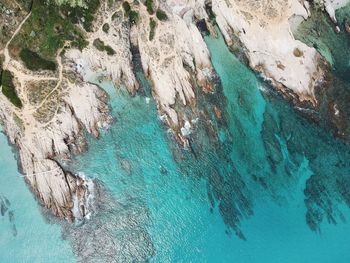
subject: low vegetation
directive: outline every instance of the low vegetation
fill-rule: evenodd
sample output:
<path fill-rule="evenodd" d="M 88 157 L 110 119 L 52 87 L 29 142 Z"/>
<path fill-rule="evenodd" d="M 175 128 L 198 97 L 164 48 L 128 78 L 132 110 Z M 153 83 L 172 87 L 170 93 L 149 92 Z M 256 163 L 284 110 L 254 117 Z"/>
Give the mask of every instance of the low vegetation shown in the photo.
<path fill-rule="evenodd" d="M 294 56 L 297 57 L 302 57 L 303 55 L 303 50 L 302 52 L 299 48 L 295 48 L 293 52 Z"/>
<path fill-rule="evenodd" d="M 105 45 L 105 43 L 100 39 L 98 38 L 94 40 L 93 44 L 99 51 L 104 52 L 104 51 L 109 55 L 114 55 L 116 53 L 109 45 Z"/>
<path fill-rule="evenodd" d="M 106 33 L 108 33 L 110 28 L 109 24 L 107 23 L 106 23 L 102 26 L 102 30 Z"/>
<path fill-rule="evenodd" d="M 156 17 L 161 21 L 166 21 L 168 18 L 167 14 L 162 10 L 160 9 L 159 8 L 156 12 Z"/>
<path fill-rule="evenodd" d="M 131 11 L 131 7 L 129 3 L 126 1 L 124 1 L 122 5 L 125 12 L 127 13 Z"/>
<path fill-rule="evenodd" d="M 145 3 L 145 4 L 147 8 L 148 13 L 151 15 L 155 14 L 154 13 L 153 4 L 153 0 L 146 0 Z"/>
<path fill-rule="evenodd" d="M 152 18 L 150 18 L 150 24 L 149 22 L 150 27 L 149 40 L 152 41 L 155 35 L 155 31 L 156 25 L 157 25 L 155 20 Z"/>
<path fill-rule="evenodd" d="M 2 81 L 2 77 L 1 79 L 2 73 L 3 69 L 2 71 L 3 65 L 3 58 L 0 54 L 0 87 L 2 84 L 1 85 Z"/>
<path fill-rule="evenodd" d="M 13 76 L 11 72 L 7 70 L 3 70 L 1 73 L 0 79 L 1 79 L 0 83 L 2 87 L 2 92 L 9 100 L 12 104 L 19 108 L 23 107 L 22 106 L 22 103 L 17 94 L 16 91 L 13 81 Z"/>
<path fill-rule="evenodd" d="M 139 16 L 138 12 L 137 12 L 133 10 L 132 9 L 130 5 L 126 0 L 122 5 L 125 13 L 128 18 L 130 23 L 133 24 L 137 23 Z"/>
<path fill-rule="evenodd" d="M 51 60 L 55 58 L 58 49 L 63 47 L 65 42 L 69 41 L 71 46 L 72 46 L 82 49 L 88 44 L 85 40 L 84 30 L 83 30 L 75 24 L 80 23 L 87 31 L 91 30 L 94 15 L 99 5 L 99 0 L 92 0 L 86 1 L 86 8 L 79 6 L 72 7 L 67 3 L 61 5 L 57 5 L 55 0 L 33 0 L 31 7 L 31 15 L 22 27 L 21 31 L 16 36 L 11 43 L 10 48 L 11 53 L 16 56 L 23 49 L 29 49 L 35 52 L 41 57 L 45 59 Z"/>
<path fill-rule="evenodd" d="M 68 3 L 61 6 L 60 11 L 74 24 L 81 23 L 86 31 L 91 32 L 92 30 L 92 26 L 94 18 L 94 16 L 100 5 L 100 0 L 89 0 L 87 1 L 86 2 L 86 6 L 78 6 L 73 7 L 69 4 Z"/>
<path fill-rule="evenodd" d="M 121 11 L 115 11 L 117 12 L 113 13 L 112 17 L 112 21 L 113 21 L 120 18 L 122 15 Z"/>
<path fill-rule="evenodd" d="M 57 64 L 52 61 L 44 59 L 37 54 L 37 53 L 25 48 L 26 49 L 22 49 L 19 55 L 21 59 L 24 63 L 27 68 L 33 71 L 44 70 L 50 70 L 54 71 L 58 67 L 55 65 Z"/>

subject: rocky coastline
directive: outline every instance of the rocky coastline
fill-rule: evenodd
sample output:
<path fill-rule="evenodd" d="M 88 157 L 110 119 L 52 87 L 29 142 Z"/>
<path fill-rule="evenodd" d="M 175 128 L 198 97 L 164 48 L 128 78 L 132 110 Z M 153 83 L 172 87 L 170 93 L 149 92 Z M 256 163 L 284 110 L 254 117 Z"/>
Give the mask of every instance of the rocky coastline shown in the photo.
<path fill-rule="evenodd" d="M 79 154 L 86 149 L 84 130 L 98 138 L 100 129 L 110 123 L 107 94 L 97 86 L 91 83 L 93 76 L 100 75 L 127 89 L 132 96 L 140 88 L 136 76 L 132 48 L 136 48 L 139 52 L 141 66 L 152 87 L 152 94 L 157 103 L 159 113 L 177 137 L 180 144 L 187 145 L 186 132 L 192 128 L 191 120 L 202 115 L 196 109 L 196 89 L 200 89 L 205 93 L 214 93 L 216 77 L 210 58 L 210 54 L 198 26 L 200 22 L 210 34 L 215 34 L 215 24 L 219 28 L 229 46 L 241 44 L 249 66 L 295 103 L 308 103 L 315 107 L 318 103 L 314 91 L 324 79 L 324 60 L 315 49 L 295 39 L 291 27 L 312 15 L 308 1 L 293 0 L 265 1 L 237 1 L 233 0 L 189 1 L 182 0 L 176 1 L 168 0 L 154 2 L 152 12 L 142 3 L 136 4 L 128 1 L 130 10 L 123 3 L 115 2 L 111 5 L 102 1 L 96 14 L 91 32 L 86 32 L 87 46 L 81 50 L 67 43 L 56 55 L 57 69 L 53 72 L 46 71 L 34 72 L 29 70 L 9 51 L 9 44 L 18 31 L 15 31 L 1 52 L 4 57 L 3 68 L 13 75 L 15 89 L 23 104 L 22 109 L 12 105 L 4 95 L 0 94 L 0 120 L 11 143 L 17 147 L 24 177 L 44 206 L 50 209 L 54 215 L 72 221 L 86 216 L 89 212 L 87 201 L 89 193 L 89 180 L 65 171 L 57 160 L 69 159 L 73 154 Z M 332 9 L 338 8 L 340 3 L 326 1 L 325 8 L 332 19 Z M 138 12 L 138 21 L 131 20 L 130 11 Z M 217 110 L 217 116 L 222 115 Z"/>

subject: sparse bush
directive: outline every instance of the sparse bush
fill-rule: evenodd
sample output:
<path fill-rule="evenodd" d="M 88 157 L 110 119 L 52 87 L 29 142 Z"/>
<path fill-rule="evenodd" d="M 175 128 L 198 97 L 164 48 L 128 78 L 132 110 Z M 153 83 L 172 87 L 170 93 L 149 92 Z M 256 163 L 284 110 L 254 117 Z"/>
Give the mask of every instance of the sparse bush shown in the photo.
<path fill-rule="evenodd" d="M 137 11 L 132 10 L 130 4 L 126 1 L 122 3 L 124 4 L 122 5 L 126 15 L 129 19 L 129 22 L 133 24 L 137 23 L 139 15 Z"/>
<path fill-rule="evenodd" d="M 302 52 L 299 48 L 295 48 L 293 52 L 293 53 L 295 57 L 299 57 L 303 56 L 303 50 Z"/>
<path fill-rule="evenodd" d="M 168 18 L 167 14 L 162 10 L 160 9 L 158 9 L 156 13 L 156 17 L 161 21 L 166 21 Z"/>
<path fill-rule="evenodd" d="M 30 16 L 23 25 L 19 33 L 18 33 L 10 44 L 10 50 L 21 50 L 25 48 L 35 51 L 38 55 L 47 59 L 54 59 L 57 54 L 58 49 L 63 47 L 65 41 L 70 41 L 72 45 L 82 50 L 86 45 L 84 31 L 73 24 L 82 22 L 81 23 L 85 24 L 84 28 L 88 29 L 88 25 L 92 20 L 95 12 L 98 6 L 99 0 L 86 1 L 86 7 L 83 8 L 78 6 L 72 7 L 66 4 L 60 5 L 55 1 L 32 0 L 31 14 Z"/>
<path fill-rule="evenodd" d="M 126 1 L 125 2 L 124 1 L 122 5 L 125 12 L 128 13 L 131 11 L 131 7 L 129 3 Z"/>
<path fill-rule="evenodd" d="M 153 4 L 153 0 L 146 0 L 145 3 L 145 4 L 147 8 L 147 10 L 150 15 L 154 14 Z"/>
<path fill-rule="evenodd" d="M 3 70 L 1 74 L 1 78 L 2 92 L 9 100 L 12 104 L 19 108 L 23 107 L 22 106 L 22 103 L 18 96 L 16 92 L 15 87 L 13 83 L 13 76 L 11 72 L 7 70 Z"/>
<path fill-rule="evenodd" d="M 52 71 L 56 70 L 56 64 L 52 61 L 47 60 L 39 56 L 37 53 L 25 48 L 26 49 L 22 49 L 19 55 L 21 59 L 24 63 L 27 68 L 33 71 L 44 70 L 52 70 Z"/>
<path fill-rule="evenodd" d="M 98 38 L 94 40 L 93 44 L 99 51 L 104 52 L 105 52 L 109 55 L 114 55 L 116 53 L 113 49 L 113 48 L 108 45 L 104 45 L 106 44 L 101 40 Z"/>
<path fill-rule="evenodd" d="M 110 28 L 109 24 L 107 23 L 106 23 L 102 26 L 102 30 L 106 33 L 108 33 Z"/>
<path fill-rule="evenodd" d="M 155 35 L 156 21 L 152 18 L 150 18 L 150 24 L 149 22 L 150 28 L 149 40 L 152 41 Z"/>

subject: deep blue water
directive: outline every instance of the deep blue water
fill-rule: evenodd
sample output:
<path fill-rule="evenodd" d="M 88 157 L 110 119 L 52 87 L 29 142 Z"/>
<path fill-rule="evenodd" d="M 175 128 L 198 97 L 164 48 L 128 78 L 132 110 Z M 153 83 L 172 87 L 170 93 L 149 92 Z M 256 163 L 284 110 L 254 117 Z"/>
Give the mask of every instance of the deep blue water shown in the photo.
<path fill-rule="evenodd" d="M 1 243 L 0 262 L 75 262 L 75 257 L 83 262 L 108 262 L 114 260 L 121 262 L 141 261 L 160 262 L 231 262 L 244 263 L 269 262 L 348 263 L 350 256 L 350 226 L 345 219 L 350 220 L 349 202 L 350 188 L 349 147 L 333 137 L 329 131 L 306 119 L 272 90 L 259 81 L 253 73 L 229 52 L 221 36 L 217 39 L 206 37 L 214 66 L 221 81 L 217 83 L 216 91 L 213 95 L 196 94 L 199 99 L 197 110 L 207 113 L 200 116 L 191 136 L 191 148 L 187 150 L 180 149 L 157 115 L 155 103 L 149 94 L 149 86 L 140 73 L 145 93 L 131 97 L 122 90 L 117 90 L 108 82 L 99 83 L 110 94 L 110 104 L 115 121 L 111 127 L 103 132 L 99 141 L 89 137 L 89 149 L 85 154 L 76 157 L 69 167 L 72 171 L 82 173 L 96 180 L 97 213 L 83 226 L 62 226 L 45 221 L 36 202 L 17 171 L 14 157 L 4 135 L 0 137 L 0 167 L 1 175 L 0 194 L 10 201 L 9 209 L 14 211 L 16 219 L 10 222 L 7 214 L 0 218 Z M 221 119 L 214 114 L 214 106 L 222 112 Z M 16 236 L 12 225 L 16 226 Z"/>

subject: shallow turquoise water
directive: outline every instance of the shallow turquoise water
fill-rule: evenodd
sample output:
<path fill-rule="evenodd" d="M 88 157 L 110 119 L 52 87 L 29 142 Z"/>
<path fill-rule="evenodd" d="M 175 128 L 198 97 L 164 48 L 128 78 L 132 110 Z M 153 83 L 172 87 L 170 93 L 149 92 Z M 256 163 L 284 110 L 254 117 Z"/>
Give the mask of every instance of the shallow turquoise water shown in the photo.
<path fill-rule="evenodd" d="M 5 135 L 0 132 L 0 199 L 9 201 L 8 205 L 4 200 L 7 210 L 2 217 L 0 214 L 0 262 L 75 262 L 72 250 L 67 241 L 63 241 L 61 237 L 61 228 L 57 225 L 47 223 L 41 213 L 39 206 L 25 184 L 17 169 L 17 164 L 10 146 Z"/>
<path fill-rule="evenodd" d="M 107 82 L 100 83 L 110 95 L 110 103 L 115 121 L 111 127 L 103 132 L 99 141 L 89 137 L 89 151 L 77 157 L 69 168 L 95 179 L 101 190 L 96 196 L 101 198 L 100 211 L 84 226 L 64 227 L 62 231 L 67 241 L 61 241 L 60 226 L 46 223 L 40 213 L 38 206 L 16 170 L 16 163 L 4 136 L 0 137 L 1 150 L 0 171 L 4 174 L 1 179 L 0 193 L 8 198 L 15 213 L 15 223 L 18 234 L 14 237 L 7 217 L 1 217 L 0 236 L 1 247 L 0 262 L 53 262 L 53 258 L 60 262 L 69 262 L 73 260 L 72 249 L 81 261 L 92 258 L 98 263 L 114 259 L 124 262 L 138 261 L 163 262 L 235 262 L 239 263 L 274 262 L 288 262 L 347 263 L 350 257 L 350 224 L 342 221 L 342 217 L 350 219 L 350 212 L 346 205 L 349 182 L 349 148 L 331 136 L 329 132 L 307 121 L 270 89 L 261 84 L 254 74 L 238 61 L 227 49 L 222 38 L 215 39 L 207 37 L 206 41 L 211 52 L 214 66 L 221 80 L 213 97 L 201 95 L 198 109 L 206 109 L 218 132 L 218 137 L 211 136 L 204 121 L 200 118 L 192 135 L 192 152 L 180 150 L 157 116 L 156 107 L 152 99 L 148 102 L 149 92 L 146 81 L 141 77 L 146 95 L 137 95 L 131 99 L 124 91 L 117 90 Z M 216 119 L 211 112 L 214 105 L 223 110 L 223 120 Z"/>
<path fill-rule="evenodd" d="M 267 158 L 267 147 L 263 141 L 263 127 L 266 122 L 266 114 L 276 115 L 276 119 L 291 116 L 290 122 L 298 122 L 296 126 L 306 125 L 306 132 L 301 131 L 295 136 L 325 136 L 328 141 L 331 137 L 317 132 L 318 127 L 310 125 L 304 120 L 296 115 L 293 109 L 276 96 L 262 95 L 258 88 L 260 84 L 253 74 L 234 57 L 225 46 L 222 38 L 218 39 L 206 38 L 207 43 L 212 53 L 212 60 L 222 82 L 226 103 L 228 126 L 223 132 L 222 145 L 232 143 L 232 148 L 215 148 L 210 145 L 202 144 L 203 154 L 194 159 L 185 153 L 180 163 L 174 161 L 173 153 L 178 153 L 157 116 L 155 106 L 152 101 L 148 104 L 142 95 L 131 99 L 120 91 L 116 92 L 107 82 L 103 84 L 111 96 L 111 104 L 116 122 L 102 137 L 99 141 L 91 140 L 89 153 L 77 158 L 75 169 L 100 179 L 118 202 L 129 208 L 135 200 L 139 205 L 130 209 L 147 208 L 147 216 L 143 214 L 141 221 L 147 225 L 147 231 L 153 245 L 150 262 L 346 262 L 349 257 L 350 226 L 343 222 L 335 226 L 322 222 L 321 233 L 312 232 L 306 223 L 305 215 L 307 211 L 304 201 L 304 192 L 306 181 L 313 175 L 307 158 L 302 152 L 290 153 L 287 146 L 289 138 L 281 132 L 275 134 L 282 156 L 273 173 Z M 219 212 L 220 201 L 216 200 L 212 210 L 207 188 L 213 187 L 206 163 L 214 165 L 211 159 L 218 160 L 222 150 L 228 155 L 248 189 L 246 193 L 242 193 L 252 204 L 253 215 L 241 216 L 240 228 L 246 239 L 245 241 L 237 237 L 224 222 L 230 222 L 232 214 Z M 251 179 L 252 172 L 266 180 L 268 190 L 264 189 Z M 324 154 L 320 137 L 307 144 Z M 224 193 L 221 199 L 233 199 L 233 206 L 237 202 L 234 195 Z M 227 164 L 223 161 L 215 164 L 220 170 L 229 169 Z M 344 216 L 349 215 L 348 208 L 343 207 Z M 138 227 L 130 227 L 129 232 L 137 231 Z"/>

